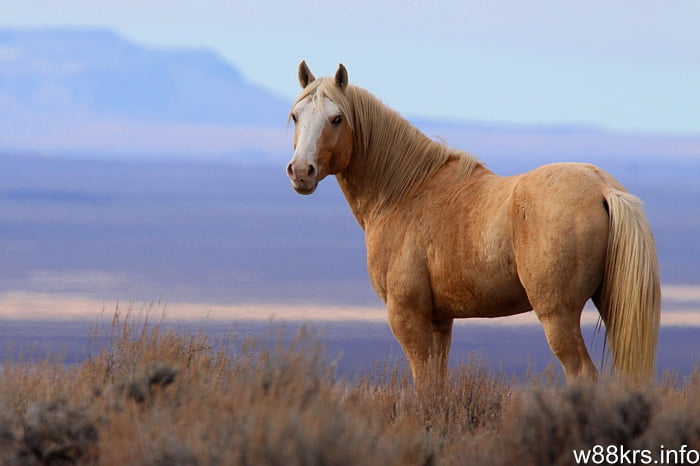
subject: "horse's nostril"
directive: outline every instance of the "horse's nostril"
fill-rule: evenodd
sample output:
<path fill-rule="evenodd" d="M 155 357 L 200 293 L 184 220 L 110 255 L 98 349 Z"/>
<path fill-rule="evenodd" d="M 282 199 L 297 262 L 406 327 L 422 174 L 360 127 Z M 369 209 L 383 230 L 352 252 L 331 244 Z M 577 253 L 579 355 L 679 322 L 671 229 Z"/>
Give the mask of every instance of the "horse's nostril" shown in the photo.
<path fill-rule="evenodd" d="M 308 168 L 308 176 L 313 176 L 315 172 L 315 166 L 311 164 L 310 164 Z"/>
<path fill-rule="evenodd" d="M 287 165 L 286 171 L 288 175 L 288 176 L 292 176 L 293 174 L 292 164 L 291 163 Z"/>

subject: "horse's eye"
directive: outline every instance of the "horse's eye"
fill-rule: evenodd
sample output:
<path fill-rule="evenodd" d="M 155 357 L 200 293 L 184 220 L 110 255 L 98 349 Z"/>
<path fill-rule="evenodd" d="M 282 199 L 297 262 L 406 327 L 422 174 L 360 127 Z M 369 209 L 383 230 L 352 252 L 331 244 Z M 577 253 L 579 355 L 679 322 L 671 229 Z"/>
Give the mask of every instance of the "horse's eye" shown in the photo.
<path fill-rule="evenodd" d="M 297 116 L 294 114 L 293 115 L 292 113 L 291 118 L 294 123 L 297 123 Z"/>
<path fill-rule="evenodd" d="M 342 121 L 342 115 L 339 115 L 337 116 L 330 122 L 334 125 L 339 125 Z"/>

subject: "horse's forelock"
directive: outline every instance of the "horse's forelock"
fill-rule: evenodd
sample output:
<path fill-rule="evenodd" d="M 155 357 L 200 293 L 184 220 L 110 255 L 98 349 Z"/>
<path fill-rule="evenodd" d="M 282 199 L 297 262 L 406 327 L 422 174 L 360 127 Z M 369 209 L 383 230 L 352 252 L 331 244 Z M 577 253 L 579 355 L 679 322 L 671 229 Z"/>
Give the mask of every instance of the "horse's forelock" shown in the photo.
<path fill-rule="evenodd" d="M 327 77 L 323 77 L 316 79 L 307 85 L 292 105 L 292 109 L 300 102 L 310 96 L 312 100 L 320 111 L 325 111 L 323 104 L 324 98 L 328 98 L 332 102 L 337 105 L 341 113 L 346 116 L 348 122 L 353 129 L 354 115 L 349 100 L 345 94 L 352 91 L 347 88 L 343 91 L 336 85 L 334 79 Z M 292 114 L 291 110 L 287 120 L 291 119 Z"/>

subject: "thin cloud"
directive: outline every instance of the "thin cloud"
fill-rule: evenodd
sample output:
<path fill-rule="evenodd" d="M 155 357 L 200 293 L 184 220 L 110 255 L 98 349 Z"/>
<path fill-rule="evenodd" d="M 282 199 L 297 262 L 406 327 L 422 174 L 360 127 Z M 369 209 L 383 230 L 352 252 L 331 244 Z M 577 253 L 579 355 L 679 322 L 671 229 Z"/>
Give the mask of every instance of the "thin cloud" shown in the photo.
<path fill-rule="evenodd" d="M 694 285 L 671 285 L 664 287 L 662 293 L 663 299 L 681 302 L 700 302 L 700 286 Z"/>
<path fill-rule="evenodd" d="M 33 270 L 28 273 L 28 281 L 33 285 L 40 288 L 54 291 L 67 290 L 103 290 L 126 283 L 129 279 L 125 274 L 119 273 L 96 270 L 88 270 L 61 272 L 42 270 Z"/>
<path fill-rule="evenodd" d="M 109 314 L 118 307 L 129 308 L 137 312 L 146 311 L 163 313 L 167 319 L 180 320 L 250 320 L 263 321 L 272 319 L 278 321 L 341 322 L 367 322 L 386 323 L 386 311 L 381 307 L 345 306 L 316 306 L 265 304 L 251 304 L 229 305 L 183 302 L 137 303 L 119 303 L 115 301 L 104 301 L 74 294 L 18 292 L 0 293 L 0 319 L 94 319 L 105 313 Z M 456 321 L 459 325 L 501 327 L 538 326 L 539 322 L 533 312 L 513 316 L 489 319 L 484 318 L 460 319 Z M 665 327 L 700 327 L 700 308 L 691 308 L 669 311 L 662 311 L 661 325 Z M 588 309 L 582 314 L 581 325 L 595 325 L 599 316 L 593 309 Z"/>

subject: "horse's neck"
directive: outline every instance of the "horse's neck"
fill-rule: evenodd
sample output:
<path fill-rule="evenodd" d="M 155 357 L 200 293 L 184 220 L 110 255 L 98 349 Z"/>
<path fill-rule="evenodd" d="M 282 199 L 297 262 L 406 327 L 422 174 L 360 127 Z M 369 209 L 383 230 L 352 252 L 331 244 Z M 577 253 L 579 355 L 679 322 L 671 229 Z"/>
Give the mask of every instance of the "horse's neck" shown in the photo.
<path fill-rule="evenodd" d="M 366 230 L 372 220 L 378 217 L 388 209 L 401 208 L 402 201 L 421 184 L 428 181 L 430 177 L 439 176 L 438 173 L 448 169 L 447 179 L 457 181 L 454 187 L 458 188 L 466 183 L 467 178 L 471 180 L 470 186 L 488 177 L 499 177 L 489 170 L 476 159 L 465 153 L 455 151 L 450 153 L 450 156 L 424 179 L 417 180 L 399 197 L 387 202 L 387 193 L 383 193 L 381 185 L 376 185 L 371 181 L 374 177 L 370 176 L 365 156 L 361 153 L 353 153 L 349 166 L 343 171 L 337 174 L 336 177 L 350 207 L 359 224 Z M 440 185 L 445 189 L 449 189 L 450 182 Z M 389 170 L 384 176 L 392 177 L 393 173 Z M 393 154 L 385 154 L 389 157 Z"/>
<path fill-rule="evenodd" d="M 351 162 L 350 166 L 343 171 L 337 174 L 336 178 L 350 208 L 359 224 L 364 230 L 369 219 L 377 209 L 378 205 L 376 194 L 373 195 L 373 191 L 366 181 L 366 177 L 361 177 L 365 167 L 353 166 L 359 164 Z M 354 154 L 352 159 L 357 160 Z"/>
<path fill-rule="evenodd" d="M 381 211 L 392 207 L 392 203 L 386 200 L 391 197 L 389 191 L 389 186 L 377 181 L 381 178 L 370 172 L 376 169 L 367 163 L 368 156 L 360 149 L 356 149 L 352 155 L 349 166 L 343 171 L 336 175 L 339 184 L 354 215 L 359 223 L 364 229 L 369 221 Z M 390 178 L 394 175 L 392 171 L 393 164 L 387 163 L 385 167 L 387 171 L 382 175 Z M 397 155 L 393 152 L 397 149 L 393 147 L 382 156 L 392 158 Z"/>

